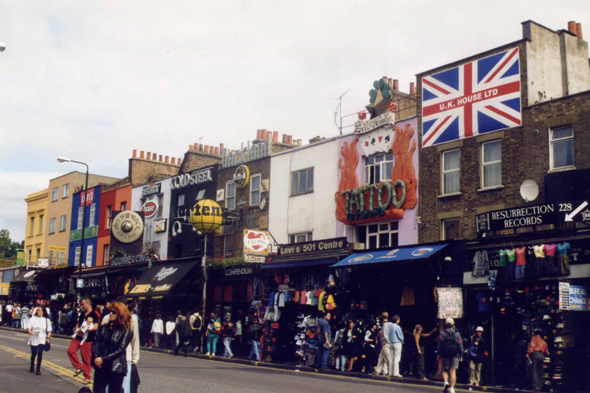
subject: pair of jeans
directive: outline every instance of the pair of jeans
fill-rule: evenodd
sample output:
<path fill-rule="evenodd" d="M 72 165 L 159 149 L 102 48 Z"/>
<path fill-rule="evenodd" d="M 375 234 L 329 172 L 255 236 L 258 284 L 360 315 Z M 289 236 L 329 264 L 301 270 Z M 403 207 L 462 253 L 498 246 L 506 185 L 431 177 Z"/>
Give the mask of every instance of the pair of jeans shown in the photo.
<path fill-rule="evenodd" d="M 153 340 L 154 340 L 153 344 L 155 348 L 159 348 L 160 347 L 160 343 L 161 333 L 153 333 Z"/>
<path fill-rule="evenodd" d="M 389 375 L 392 376 L 399 376 L 400 374 L 399 366 L 401 358 L 402 351 L 402 347 L 403 347 L 401 342 L 395 343 L 390 344 L 391 348 L 390 364 Z"/>
<path fill-rule="evenodd" d="M 315 367 L 319 369 L 327 367 L 330 350 L 330 348 L 325 348 L 322 343 L 321 345 L 320 343 L 318 353 L 316 357 Z"/>
<path fill-rule="evenodd" d="M 224 351 L 224 357 L 232 357 L 233 355 L 231 348 L 232 337 L 223 337 Z"/>
<path fill-rule="evenodd" d="M 12 321 L 12 327 L 15 328 L 19 328 L 20 326 L 20 319 L 18 319 L 14 318 Z"/>
<path fill-rule="evenodd" d="M 21 319 L 21 323 L 22 329 L 26 330 L 28 327 L 28 323 L 29 317 L 27 316 L 22 316 Z"/>
<path fill-rule="evenodd" d="M 345 355 L 338 355 L 340 356 L 336 356 L 335 365 L 336 370 L 338 370 L 345 371 L 346 367 L 346 360 L 347 360 Z"/>
<path fill-rule="evenodd" d="M 216 353 L 217 344 L 218 336 L 217 334 L 209 334 L 207 337 L 207 352 L 213 355 L 214 354 Z"/>
<path fill-rule="evenodd" d="M 517 265 L 515 275 L 517 280 L 521 280 L 524 279 L 525 275 L 525 265 Z"/>
<path fill-rule="evenodd" d="M 253 355 L 255 356 L 255 360 L 258 361 L 260 361 L 260 349 L 261 345 L 260 341 L 254 340 L 252 340 L 252 344 L 250 353 L 248 359 L 250 359 L 251 360 Z"/>
<path fill-rule="evenodd" d="M 94 376 L 93 393 L 106 393 L 107 389 L 109 393 L 121 393 L 123 389 L 123 382 L 125 375 L 124 373 L 115 373 L 107 370 L 96 368 L 95 371 Z"/>
<path fill-rule="evenodd" d="M 31 372 L 35 371 L 34 370 L 35 358 L 37 361 L 37 366 L 36 371 L 40 373 L 40 366 L 41 366 L 44 347 L 44 345 L 39 345 L 37 346 L 31 346 L 30 371 Z"/>

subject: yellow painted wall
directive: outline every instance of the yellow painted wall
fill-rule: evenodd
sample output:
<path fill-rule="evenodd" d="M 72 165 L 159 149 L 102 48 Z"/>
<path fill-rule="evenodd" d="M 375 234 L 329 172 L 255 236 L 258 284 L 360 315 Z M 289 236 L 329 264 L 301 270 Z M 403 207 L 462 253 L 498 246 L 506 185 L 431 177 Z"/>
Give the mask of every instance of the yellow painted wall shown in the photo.
<path fill-rule="evenodd" d="M 47 231 L 47 212 L 48 190 L 44 190 L 28 195 L 26 199 L 27 205 L 26 230 L 25 235 L 25 250 L 27 258 L 30 256 L 29 262 L 36 263 L 40 253 L 42 257 Z"/>

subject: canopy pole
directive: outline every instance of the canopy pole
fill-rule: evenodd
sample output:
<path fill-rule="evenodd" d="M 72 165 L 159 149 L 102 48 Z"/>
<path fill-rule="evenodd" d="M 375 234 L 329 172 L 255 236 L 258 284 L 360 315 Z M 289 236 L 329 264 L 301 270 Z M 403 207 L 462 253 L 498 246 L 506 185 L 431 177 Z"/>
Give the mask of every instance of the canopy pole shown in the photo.
<path fill-rule="evenodd" d="M 206 316 L 206 310 L 207 288 L 207 284 L 208 280 L 206 263 L 207 255 L 207 246 L 208 234 L 205 234 L 204 245 L 204 252 L 202 258 L 202 265 L 201 263 L 203 273 L 204 281 L 203 285 L 202 306 L 202 317 L 203 321 L 207 321 Z M 201 336 L 201 349 L 205 344 L 206 337 L 203 333 Z"/>

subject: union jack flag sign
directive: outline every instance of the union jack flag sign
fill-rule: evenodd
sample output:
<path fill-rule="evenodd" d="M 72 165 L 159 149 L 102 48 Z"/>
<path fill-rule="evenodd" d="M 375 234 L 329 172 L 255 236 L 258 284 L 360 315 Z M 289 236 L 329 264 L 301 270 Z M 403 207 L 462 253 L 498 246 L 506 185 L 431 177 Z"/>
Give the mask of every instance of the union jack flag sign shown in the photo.
<path fill-rule="evenodd" d="M 423 147 L 430 146 L 508 128 L 520 126 L 522 122 L 521 106 L 519 53 L 518 47 L 422 78 Z"/>

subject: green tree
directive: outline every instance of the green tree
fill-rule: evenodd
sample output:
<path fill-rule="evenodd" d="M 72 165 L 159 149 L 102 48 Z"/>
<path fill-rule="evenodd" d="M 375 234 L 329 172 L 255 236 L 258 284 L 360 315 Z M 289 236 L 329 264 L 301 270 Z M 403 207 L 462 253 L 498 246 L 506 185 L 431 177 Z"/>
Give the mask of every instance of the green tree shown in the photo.
<path fill-rule="evenodd" d="M 9 230 L 3 228 L 0 232 L 0 258 L 12 258 L 16 257 L 17 251 L 18 249 L 22 249 L 24 246 L 24 242 L 16 242 L 11 239 Z"/>

